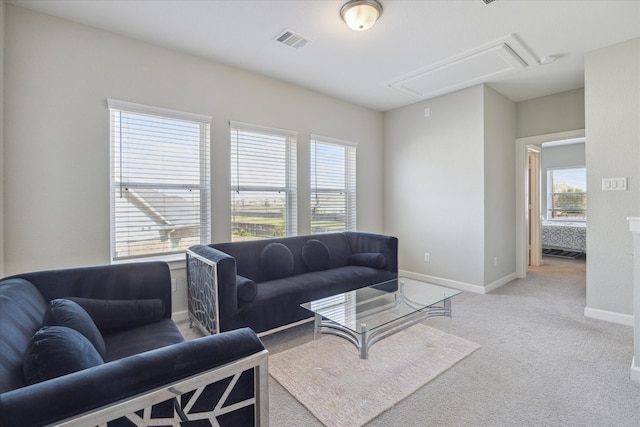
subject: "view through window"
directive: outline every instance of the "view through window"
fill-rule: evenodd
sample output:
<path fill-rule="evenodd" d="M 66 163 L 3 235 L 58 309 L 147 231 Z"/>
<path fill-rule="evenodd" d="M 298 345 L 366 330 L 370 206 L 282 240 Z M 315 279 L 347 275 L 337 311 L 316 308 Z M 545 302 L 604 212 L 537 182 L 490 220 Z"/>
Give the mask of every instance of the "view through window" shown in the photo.
<path fill-rule="evenodd" d="M 547 204 L 547 219 L 573 220 L 586 220 L 587 210 L 587 194 L 586 167 L 578 167 L 576 168 L 556 168 L 547 170 L 548 199 Z"/>
<path fill-rule="evenodd" d="M 231 122 L 231 195 L 232 241 L 289 236 L 297 235 L 296 202 L 296 151 L 297 133 L 236 122 Z"/>
<path fill-rule="evenodd" d="M 356 144 L 336 140 L 329 138 L 312 135 L 311 140 L 311 233 L 338 231 L 356 231 Z"/>
<path fill-rule="evenodd" d="M 210 237 L 209 202 L 210 198 L 209 177 L 209 147 L 210 117 L 174 111 L 109 99 L 108 104 L 110 110 L 111 140 L 111 217 L 112 261 L 183 253 L 190 245 L 209 242 Z"/>

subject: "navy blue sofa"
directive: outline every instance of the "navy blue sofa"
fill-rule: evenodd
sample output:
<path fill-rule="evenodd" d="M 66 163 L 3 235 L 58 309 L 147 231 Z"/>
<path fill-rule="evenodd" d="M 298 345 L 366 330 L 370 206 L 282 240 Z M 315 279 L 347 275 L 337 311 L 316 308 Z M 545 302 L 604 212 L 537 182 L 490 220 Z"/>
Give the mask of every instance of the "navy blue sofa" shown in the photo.
<path fill-rule="evenodd" d="M 4 427 L 55 425 L 91 426 L 100 425 L 119 426 L 140 425 L 135 420 L 163 417 L 186 421 L 210 411 L 220 425 L 235 426 L 268 425 L 268 353 L 254 331 L 247 328 L 185 342 L 171 316 L 171 279 L 168 265 L 161 261 L 34 272 L 10 277 L 0 280 L 0 425 Z M 214 408 L 235 375 L 237 383 L 220 408 Z"/>
<path fill-rule="evenodd" d="M 278 238 L 191 246 L 187 252 L 187 267 L 189 298 L 189 311 L 192 319 L 204 332 L 213 333 L 244 327 L 249 327 L 258 333 L 268 332 L 311 317 L 313 313 L 301 307 L 302 303 L 348 291 L 397 278 L 398 266 L 397 262 L 398 240 L 392 236 L 360 232 L 339 232 Z"/>

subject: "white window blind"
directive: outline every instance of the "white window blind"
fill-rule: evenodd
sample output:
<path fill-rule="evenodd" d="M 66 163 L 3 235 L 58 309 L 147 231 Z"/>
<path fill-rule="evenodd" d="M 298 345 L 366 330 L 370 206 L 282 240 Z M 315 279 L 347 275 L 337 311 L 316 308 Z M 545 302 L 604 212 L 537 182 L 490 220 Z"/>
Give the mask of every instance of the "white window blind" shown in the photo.
<path fill-rule="evenodd" d="M 275 237 L 292 236 L 297 234 L 296 194 L 296 153 L 297 133 L 231 121 L 231 185 L 232 241 Z"/>
<path fill-rule="evenodd" d="M 551 168 L 547 169 L 547 187 L 548 185 L 547 216 L 548 219 L 570 220 L 586 220 L 587 210 L 587 192 L 586 167 L 572 167 L 570 168 Z"/>
<path fill-rule="evenodd" d="M 185 249 L 194 244 L 210 242 L 210 182 L 209 175 L 210 117 L 147 106 L 109 99 L 111 152 L 111 248 L 113 261 L 183 253 Z"/>
<path fill-rule="evenodd" d="M 312 233 L 339 231 L 356 231 L 356 144 L 331 138 L 311 135 L 311 229 Z"/>

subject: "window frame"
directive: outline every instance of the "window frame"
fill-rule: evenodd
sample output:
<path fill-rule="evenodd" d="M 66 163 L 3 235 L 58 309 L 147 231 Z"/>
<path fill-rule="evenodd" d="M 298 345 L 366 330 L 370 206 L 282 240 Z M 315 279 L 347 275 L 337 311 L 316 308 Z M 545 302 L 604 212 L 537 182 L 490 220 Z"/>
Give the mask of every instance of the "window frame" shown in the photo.
<path fill-rule="evenodd" d="M 109 177 L 110 187 L 110 259 L 112 264 L 159 260 L 170 262 L 184 259 L 184 249 L 160 253 L 156 252 L 143 255 L 116 256 L 118 242 L 116 235 L 116 195 L 118 190 L 124 188 L 140 188 L 171 191 L 188 189 L 199 192 L 198 217 L 199 221 L 199 243 L 208 243 L 211 238 L 211 184 L 210 175 L 211 127 L 212 117 L 205 115 L 174 110 L 113 99 L 107 99 L 107 106 L 109 110 L 109 125 L 110 133 L 109 137 L 110 155 Z M 198 127 L 198 184 L 190 183 L 168 183 L 138 182 L 127 180 L 126 182 L 116 180 L 116 151 L 120 142 L 116 142 L 117 132 L 114 128 L 114 115 L 122 113 L 147 116 L 160 120 L 187 122 Z"/>
<path fill-rule="evenodd" d="M 317 195 L 323 193 L 332 193 L 341 192 L 345 194 L 344 203 L 344 228 L 336 228 L 335 231 L 356 231 L 357 225 L 357 143 L 319 135 L 311 134 L 310 139 L 310 228 L 312 234 L 332 231 L 334 230 L 318 231 L 314 231 L 314 210 L 317 203 Z M 326 188 L 320 193 L 318 186 L 317 145 L 339 147 L 344 150 L 344 167 L 343 174 L 341 178 L 345 185 L 339 189 L 333 188 Z"/>

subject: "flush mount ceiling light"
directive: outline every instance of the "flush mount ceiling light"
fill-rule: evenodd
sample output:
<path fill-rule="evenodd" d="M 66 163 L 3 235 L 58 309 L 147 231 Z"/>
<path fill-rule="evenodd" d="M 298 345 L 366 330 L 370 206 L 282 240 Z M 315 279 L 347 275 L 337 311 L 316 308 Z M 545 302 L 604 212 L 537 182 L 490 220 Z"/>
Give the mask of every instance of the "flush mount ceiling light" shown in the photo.
<path fill-rule="evenodd" d="M 351 29 L 357 31 L 365 31 L 372 27 L 381 15 L 382 13 L 382 6 L 377 0 L 351 0 L 342 6 L 340 13 L 342 18 Z"/>

